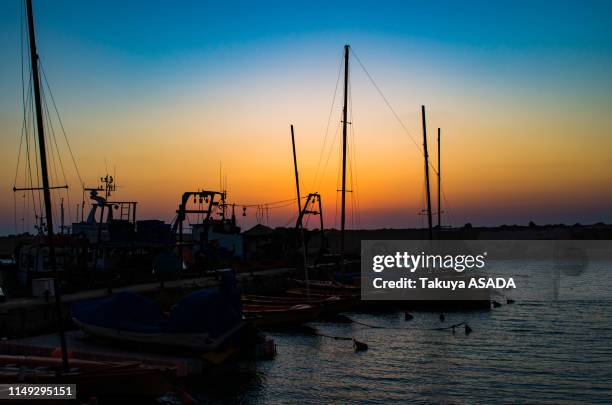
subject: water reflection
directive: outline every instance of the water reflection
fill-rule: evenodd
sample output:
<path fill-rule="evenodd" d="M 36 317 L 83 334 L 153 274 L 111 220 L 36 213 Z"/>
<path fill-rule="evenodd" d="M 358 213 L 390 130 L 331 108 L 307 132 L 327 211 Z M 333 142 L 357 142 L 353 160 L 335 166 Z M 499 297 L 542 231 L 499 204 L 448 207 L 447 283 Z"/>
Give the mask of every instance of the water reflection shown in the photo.
<path fill-rule="evenodd" d="M 402 312 L 375 314 L 352 313 L 348 315 L 357 321 L 386 328 L 370 328 L 354 323 L 318 322 L 310 324 L 322 333 L 338 336 L 351 336 L 370 345 L 368 351 L 355 354 L 350 342 L 314 336 L 306 331 L 270 333 L 277 342 L 278 354 L 274 360 L 240 365 L 204 378 L 195 385 L 197 396 L 203 403 L 404 403 L 408 401 L 445 402 L 522 402 L 555 403 L 569 401 L 606 403 L 612 394 L 612 338 L 612 301 L 589 302 L 572 302 L 520 303 L 505 305 L 490 312 L 448 313 L 442 325 L 437 313 L 413 312 L 414 319 L 407 323 Z M 469 335 L 431 329 L 467 321 L 475 331 Z"/>

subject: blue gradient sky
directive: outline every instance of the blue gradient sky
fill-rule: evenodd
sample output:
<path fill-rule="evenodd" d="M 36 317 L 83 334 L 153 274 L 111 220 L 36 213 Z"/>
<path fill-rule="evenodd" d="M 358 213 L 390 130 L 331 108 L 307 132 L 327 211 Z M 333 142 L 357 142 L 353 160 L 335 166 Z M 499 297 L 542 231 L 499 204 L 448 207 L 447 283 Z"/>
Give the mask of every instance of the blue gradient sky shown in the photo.
<path fill-rule="evenodd" d="M 285 2 L 126 2 L 34 1 L 39 50 L 84 175 L 91 183 L 103 172 L 105 158 L 118 168 L 124 187 L 122 198 L 144 199 L 142 216 L 169 219 L 183 189 L 216 187 L 219 160 L 229 169 L 233 195 L 242 203 L 289 198 L 293 195 L 287 133 L 289 123 L 296 123 L 305 185 L 313 181 L 343 44 L 350 43 L 407 124 L 416 141 L 420 141 L 419 107 L 427 103 L 433 128 L 440 125 L 448 132 L 446 190 L 456 223 L 493 224 L 523 222 L 579 222 L 611 221 L 612 181 L 608 168 L 612 134 L 612 1 L 507 2 Z M 420 157 L 355 63 L 352 83 L 361 195 L 363 226 L 418 226 L 422 194 Z M 2 191 L 12 187 L 21 118 L 20 56 L 19 51 L 21 1 L 11 0 L 0 2 L 0 119 Z M 13 231 L 13 196 L 9 190 L 0 199 L 0 234 Z M 328 181 L 321 186 L 329 213 L 334 211 L 336 162 L 332 162 Z M 279 173 L 283 174 L 271 191 L 266 183 Z M 159 163 L 159 172 L 142 169 Z M 160 182 L 168 183 L 162 196 Z"/>

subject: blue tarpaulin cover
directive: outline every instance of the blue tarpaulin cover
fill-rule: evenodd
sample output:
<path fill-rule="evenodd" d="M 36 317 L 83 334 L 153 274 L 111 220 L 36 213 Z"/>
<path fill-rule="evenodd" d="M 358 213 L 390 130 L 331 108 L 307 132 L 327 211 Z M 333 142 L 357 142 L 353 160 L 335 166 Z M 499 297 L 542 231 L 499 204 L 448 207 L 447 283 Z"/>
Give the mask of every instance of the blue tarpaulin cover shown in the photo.
<path fill-rule="evenodd" d="M 87 300 L 74 303 L 71 308 L 72 316 L 83 323 L 113 329 L 146 333 L 208 333 L 213 338 L 220 335 L 241 322 L 242 316 L 240 301 L 240 295 L 236 287 L 234 278 L 232 274 L 224 274 L 221 279 L 220 287 L 196 291 L 184 297 L 172 308 L 169 318 L 166 319 L 159 305 L 154 301 L 132 292 L 122 292 L 108 298 Z"/>

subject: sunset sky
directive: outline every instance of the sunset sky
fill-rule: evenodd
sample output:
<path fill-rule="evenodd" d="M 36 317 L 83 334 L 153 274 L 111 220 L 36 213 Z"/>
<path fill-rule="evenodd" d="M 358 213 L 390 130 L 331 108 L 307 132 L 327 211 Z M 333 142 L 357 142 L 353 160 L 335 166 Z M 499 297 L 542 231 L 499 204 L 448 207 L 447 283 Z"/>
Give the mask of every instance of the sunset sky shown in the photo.
<path fill-rule="evenodd" d="M 359 210 L 350 227 L 411 227 L 423 225 L 423 161 L 417 144 L 422 145 L 420 106 L 426 104 L 431 162 L 436 166 L 435 128 L 442 127 L 443 187 L 447 202 L 443 223 L 485 225 L 540 223 L 612 222 L 612 2 L 597 2 L 435 2 L 291 2 L 33 1 L 39 53 L 83 180 L 92 187 L 107 170 L 116 172 L 119 200 L 139 200 L 139 219 L 172 219 L 183 190 L 219 189 L 219 165 L 226 177 L 230 202 L 256 205 L 295 197 L 289 125 L 295 125 L 302 192 L 319 191 L 322 195 L 327 226 L 340 225 L 336 214 L 340 144 L 341 82 L 338 90 L 322 160 L 321 154 L 344 45 L 349 43 L 410 132 L 406 133 L 351 54 L 351 71 L 353 188 Z M 0 1 L 0 129 L 0 235 L 15 232 L 14 197 L 18 202 L 18 231 L 22 231 L 22 194 L 14 196 L 13 187 L 23 117 L 20 42 L 22 3 L 18 0 Z M 58 136 L 59 150 L 69 179 L 72 217 L 82 192 L 64 142 Z M 295 205 L 270 210 L 270 226 L 287 225 L 295 213 Z M 238 219 L 245 228 L 256 223 L 254 208 Z M 20 174 L 17 186 L 25 185 Z"/>

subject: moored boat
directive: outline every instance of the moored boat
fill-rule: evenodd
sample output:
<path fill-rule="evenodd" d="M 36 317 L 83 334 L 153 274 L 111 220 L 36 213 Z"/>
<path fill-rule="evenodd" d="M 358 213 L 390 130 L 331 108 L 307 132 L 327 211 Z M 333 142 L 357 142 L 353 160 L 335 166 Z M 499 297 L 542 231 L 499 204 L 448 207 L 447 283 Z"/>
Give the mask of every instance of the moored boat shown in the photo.
<path fill-rule="evenodd" d="M 277 306 L 297 305 L 304 304 L 322 306 L 322 314 L 327 315 L 332 315 L 348 311 L 354 306 L 355 302 L 351 297 L 329 296 L 325 295 L 309 296 L 296 295 L 292 296 L 274 296 L 252 295 L 242 295 L 242 303 L 252 305 Z"/>
<path fill-rule="evenodd" d="M 331 291 L 348 292 L 358 294 L 360 291 L 360 287 L 355 286 L 342 283 L 336 281 L 320 280 L 310 280 L 308 281 L 296 279 L 292 279 L 291 281 L 303 288 L 308 288 L 320 290 Z"/>
<path fill-rule="evenodd" d="M 262 295 L 242 294 L 241 300 L 243 304 L 266 305 L 281 305 L 285 306 L 290 305 L 308 304 L 313 305 L 323 305 L 328 302 L 336 300 L 338 297 L 333 296 L 327 297 L 323 297 L 311 298 L 295 296 L 272 296 Z"/>
<path fill-rule="evenodd" d="M 220 287 L 193 292 L 180 300 L 171 310 L 167 317 L 156 302 L 132 292 L 123 292 L 109 298 L 82 301 L 72 305 L 73 320 L 80 329 L 94 337 L 109 341 L 135 345 L 152 350 L 176 350 L 194 353 L 204 353 L 216 350 L 235 337 L 238 339 L 244 326 L 240 304 L 240 296 L 235 286 L 235 281 L 232 275 L 228 274 L 222 277 Z"/>
<path fill-rule="evenodd" d="M 352 291 L 333 291 L 324 289 L 312 288 L 292 288 L 285 291 L 287 295 L 302 297 L 324 298 L 327 297 L 337 296 L 341 298 L 352 299 L 358 299 L 360 295 L 359 291 L 354 292 Z"/>
<path fill-rule="evenodd" d="M 237 332 L 244 326 L 241 322 L 222 334 L 214 337 L 208 333 L 170 333 L 161 329 L 153 329 L 149 331 L 137 331 L 122 329 L 107 328 L 85 323 L 80 321 L 75 318 L 74 322 L 81 330 L 90 335 L 102 339 L 115 341 L 126 344 L 144 345 L 145 348 L 152 349 L 178 349 L 186 351 L 201 352 L 203 353 L 215 350 L 220 347 L 222 343 Z"/>
<path fill-rule="evenodd" d="M 260 305 L 244 304 L 243 309 L 244 317 L 247 322 L 251 322 L 257 326 L 295 326 L 315 320 L 321 314 L 323 307 L 319 306 L 305 304 L 293 305 Z"/>

